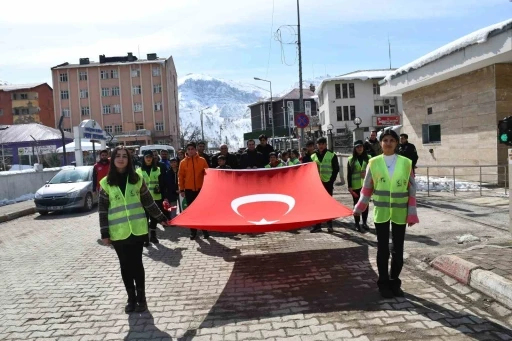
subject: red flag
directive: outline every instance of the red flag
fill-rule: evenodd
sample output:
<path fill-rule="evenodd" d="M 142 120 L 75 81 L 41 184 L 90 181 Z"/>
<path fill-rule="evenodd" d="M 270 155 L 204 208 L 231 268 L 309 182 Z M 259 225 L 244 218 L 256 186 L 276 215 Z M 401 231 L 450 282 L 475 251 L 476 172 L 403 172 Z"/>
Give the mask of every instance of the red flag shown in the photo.
<path fill-rule="evenodd" d="M 315 162 L 293 166 L 269 169 L 233 170 L 207 169 L 203 186 L 198 197 L 185 211 L 172 220 L 171 224 L 184 227 L 225 232 L 250 233 L 278 231 L 294 229 L 309 226 L 337 218 L 352 215 L 352 210 L 339 203 L 327 193 L 323 186 Z"/>

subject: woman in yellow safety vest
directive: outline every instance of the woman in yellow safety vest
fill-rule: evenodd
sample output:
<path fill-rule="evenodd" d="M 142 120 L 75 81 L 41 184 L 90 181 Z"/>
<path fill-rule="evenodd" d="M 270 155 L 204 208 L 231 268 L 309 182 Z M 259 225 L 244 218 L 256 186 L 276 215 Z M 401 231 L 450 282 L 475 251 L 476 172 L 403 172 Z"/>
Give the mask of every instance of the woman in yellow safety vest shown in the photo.
<path fill-rule="evenodd" d="M 364 148 L 364 144 L 362 140 L 358 140 L 354 142 L 353 155 L 349 157 L 347 167 L 347 182 L 348 190 L 352 196 L 354 205 L 358 202 L 364 179 L 366 173 L 366 169 L 370 158 Z M 360 222 L 360 215 L 354 215 L 355 225 L 356 231 L 362 232 L 362 229 L 369 230 L 367 223 L 368 211 L 368 205 L 362 213 L 362 218 L 363 222 L 361 227 Z"/>
<path fill-rule="evenodd" d="M 109 174 L 100 181 L 99 202 L 98 206 L 100 225 L 101 237 L 105 245 L 112 244 L 119 259 L 122 278 L 129 298 L 124 312 L 129 313 L 134 311 L 141 312 L 145 311 L 147 307 L 145 292 L 145 273 L 142 260 L 142 253 L 144 241 L 148 239 L 148 226 L 144 208 L 164 226 L 168 226 L 166 218 L 155 203 L 142 177 L 135 172 L 132 159 L 124 146 L 119 146 L 114 149 L 111 159 Z"/>
<path fill-rule="evenodd" d="M 419 222 L 416 207 L 416 185 L 411 160 L 396 154 L 395 151 L 399 141 L 397 133 L 392 130 L 386 130 L 381 135 L 379 140 L 384 153 L 370 159 L 359 200 L 354 209 L 354 215 L 360 215 L 367 207 L 371 196 L 373 196 L 374 212 L 373 218 L 378 242 L 377 254 L 378 280 L 377 284 L 382 298 L 403 297 L 404 293 L 401 288 L 401 282 L 399 276 L 403 266 L 403 256 L 406 225 L 412 226 Z M 389 244 L 390 224 L 391 228 L 393 247 L 390 272 L 388 266 L 390 254 Z"/>

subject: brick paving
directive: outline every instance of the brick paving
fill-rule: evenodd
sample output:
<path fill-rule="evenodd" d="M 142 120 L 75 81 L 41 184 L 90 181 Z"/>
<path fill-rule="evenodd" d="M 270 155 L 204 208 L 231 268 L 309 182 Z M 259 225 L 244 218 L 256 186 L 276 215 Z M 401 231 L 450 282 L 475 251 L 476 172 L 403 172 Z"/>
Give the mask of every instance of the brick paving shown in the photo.
<path fill-rule="evenodd" d="M 122 312 L 126 298 L 114 249 L 99 244 L 97 213 L 83 214 L 54 214 L 44 217 L 33 215 L 0 224 L 0 286 L 5 294 L 0 301 L 0 340 L 274 340 L 512 340 L 512 320 L 510 311 L 431 269 L 419 269 L 409 264 L 401 275 L 407 297 L 383 300 L 376 290 L 375 248 L 370 233 L 363 237 L 338 225 L 334 234 L 311 234 L 307 231 L 244 235 L 214 234 L 212 239 L 190 241 L 186 229 L 171 228 L 161 232 L 161 244 L 147 249 L 144 256 L 149 313 L 127 315 Z"/>
<path fill-rule="evenodd" d="M 486 245 L 470 248 L 453 254 L 468 261 L 478 265 L 483 269 L 491 271 L 507 279 L 512 281 L 512 246 L 508 245 Z"/>

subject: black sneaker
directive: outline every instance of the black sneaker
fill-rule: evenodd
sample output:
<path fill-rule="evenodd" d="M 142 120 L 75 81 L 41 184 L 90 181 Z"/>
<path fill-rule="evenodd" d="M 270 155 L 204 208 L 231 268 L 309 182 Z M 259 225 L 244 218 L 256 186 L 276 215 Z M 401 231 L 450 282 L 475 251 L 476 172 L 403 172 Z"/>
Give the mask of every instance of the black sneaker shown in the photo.
<path fill-rule="evenodd" d="M 310 233 L 315 233 L 320 232 L 322 231 L 321 227 L 318 227 L 317 226 L 313 227 L 310 231 Z"/>
<path fill-rule="evenodd" d="M 203 238 L 205 239 L 209 239 L 210 236 L 208 232 L 207 231 L 203 231 Z"/>
<path fill-rule="evenodd" d="M 392 292 L 395 297 L 404 297 L 405 295 L 404 291 L 401 288 L 401 281 L 397 280 L 393 280 L 391 281 L 390 282 L 390 288 Z"/>
<path fill-rule="evenodd" d="M 139 312 L 137 313 L 143 312 L 147 310 L 147 303 L 145 299 L 140 302 L 138 302 L 136 307 L 135 308 L 135 312 Z"/>
<path fill-rule="evenodd" d="M 361 227 L 359 223 L 356 223 L 355 226 L 355 230 L 359 232 L 363 232 L 362 231 Z"/>
<path fill-rule="evenodd" d="M 149 240 L 146 240 L 144 243 L 144 247 L 149 247 L 150 245 Z"/>
<path fill-rule="evenodd" d="M 334 231 L 333 227 L 331 226 L 329 226 L 327 230 L 329 234 L 330 233 L 333 233 Z"/>
<path fill-rule="evenodd" d="M 154 235 L 152 234 L 149 241 L 152 243 L 157 244 L 159 244 L 159 240 L 157 239 L 156 235 Z"/>
<path fill-rule="evenodd" d="M 369 225 L 368 227 L 367 223 L 363 223 L 362 226 L 362 228 L 368 231 L 370 230 Z"/>
<path fill-rule="evenodd" d="M 386 289 L 381 289 L 379 290 L 381 297 L 388 299 L 390 298 L 394 298 L 396 296 L 392 293 L 394 292 L 390 289 L 384 288 Z"/>
<path fill-rule="evenodd" d="M 136 302 L 134 301 L 128 301 L 127 305 L 126 305 L 124 310 L 127 314 L 135 311 L 136 306 Z"/>
<path fill-rule="evenodd" d="M 197 234 L 191 234 L 190 236 L 190 240 L 194 240 L 196 238 Z"/>

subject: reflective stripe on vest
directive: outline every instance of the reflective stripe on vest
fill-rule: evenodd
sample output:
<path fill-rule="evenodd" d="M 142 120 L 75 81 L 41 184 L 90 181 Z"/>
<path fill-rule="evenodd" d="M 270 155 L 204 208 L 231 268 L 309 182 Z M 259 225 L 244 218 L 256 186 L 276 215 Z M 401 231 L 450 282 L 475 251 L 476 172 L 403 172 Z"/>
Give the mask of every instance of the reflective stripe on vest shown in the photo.
<path fill-rule="evenodd" d="M 389 173 L 383 155 L 379 155 L 369 160 L 369 165 L 374 185 L 373 197 L 374 209 L 374 221 L 377 223 L 383 223 L 390 220 L 395 223 L 400 224 L 406 224 L 408 208 L 408 189 L 409 179 L 412 167 L 412 161 L 406 158 L 398 155 L 393 175 L 390 180 Z"/>
<path fill-rule="evenodd" d="M 317 154 L 316 153 L 311 156 L 312 161 L 316 163 L 319 170 L 320 176 L 322 182 L 329 182 L 332 175 L 332 160 L 335 156 L 333 152 L 327 151 L 324 156 L 321 163 L 320 161 Z"/>
<path fill-rule="evenodd" d="M 143 177 L 144 181 L 154 200 L 161 200 L 162 198 L 162 194 L 160 193 L 156 193 L 155 191 L 155 187 L 160 185 L 158 179 L 161 173 L 160 172 L 160 168 L 158 167 L 156 171 L 153 169 L 151 169 L 149 176 L 146 171 L 141 168 L 136 169 L 137 174 L 138 174 Z"/>
<path fill-rule="evenodd" d="M 353 164 L 352 169 L 352 173 L 351 177 L 352 181 L 352 188 L 354 189 L 358 189 L 362 188 L 364 179 L 361 177 L 361 173 L 365 171 L 366 171 L 367 164 L 366 160 L 364 160 L 362 166 L 359 161 L 359 160 L 356 159 Z M 352 165 L 353 156 L 350 156 L 348 160 L 349 165 Z"/>
<path fill-rule="evenodd" d="M 107 176 L 100 181 L 100 186 L 109 195 L 109 201 L 108 218 L 110 239 L 114 241 L 127 239 L 132 234 L 137 236 L 147 234 L 148 228 L 145 212 L 140 200 L 140 191 L 142 184 L 142 177 L 139 177 L 139 181 L 135 184 L 131 184 L 127 181 L 125 192 L 125 197 L 118 186 L 110 186 L 107 182 Z"/>

